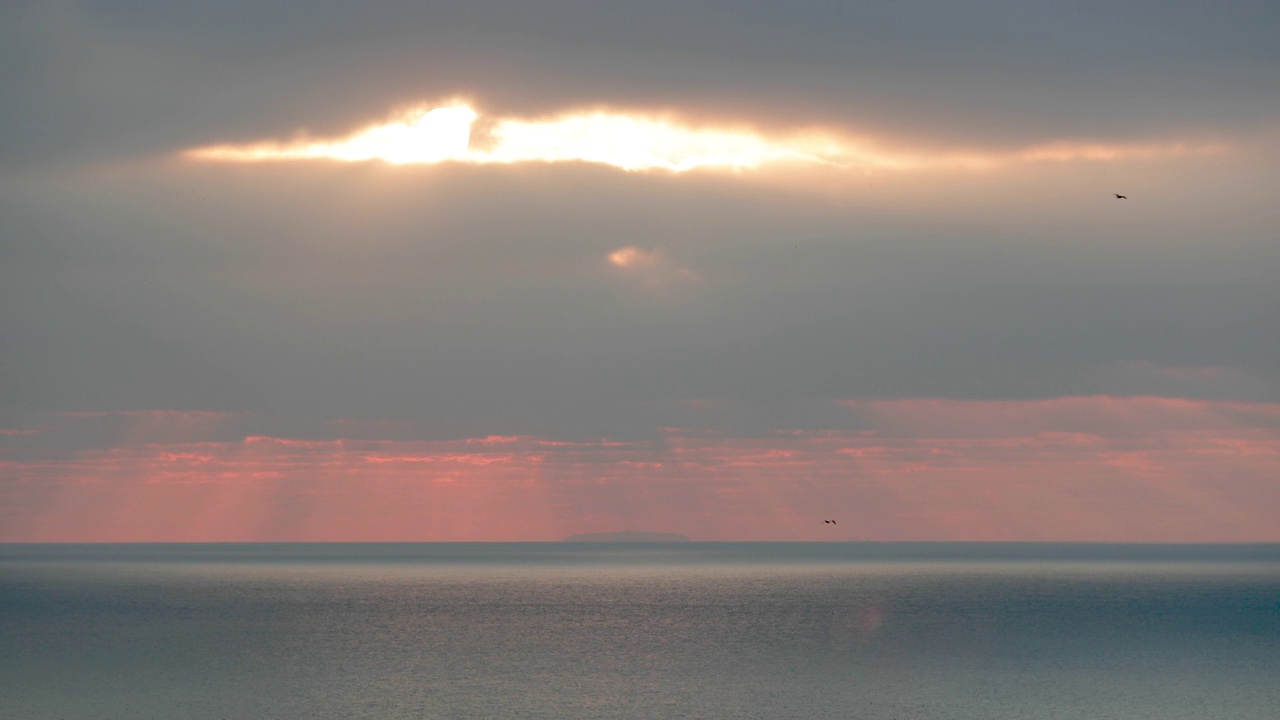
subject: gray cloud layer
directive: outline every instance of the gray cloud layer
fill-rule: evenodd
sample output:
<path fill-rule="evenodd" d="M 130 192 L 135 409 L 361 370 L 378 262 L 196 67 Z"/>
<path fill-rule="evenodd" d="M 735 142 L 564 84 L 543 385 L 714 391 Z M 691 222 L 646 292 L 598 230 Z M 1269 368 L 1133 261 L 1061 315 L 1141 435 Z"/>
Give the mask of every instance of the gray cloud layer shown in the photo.
<path fill-rule="evenodd" d="M 497 110 L 539 111 L 596 102 L 663 106 L 785 123 L 837 123 L 960 143 L 1019 144 L 1047 137 L 1132 137 L 1194 130 L 1216 132 L 1274 126 L 1280 95 L 1279 12 L 1272 2 L 1238 2 L 1222 8 L 1200 3 L 789 3 L 771 8 L 729 3 L 637 3 L 610 9 L 595 3 L 415 2 L 311 4 L 232 1 L 219 3 L 43 2 L 8 4 L 0 34 L 4 85 L 4 159 L 11 162 L 172 149 L 218 137 L 245 139 L 288 132 L 305 125 L 320 131 L 344 129 L 396 103 L 460 92 L 475 94 Z"/>
<path fill-rule="evenodd" d="M 1280 399 L 1280 213 L 1273 207 L 1280 72 L 1275 5 L 1239 3 L 1230 7 L 1001 4 L 807 4 L 770 10 L 644 3 L 616 13 L 589 3 L 338 5 L 297 10 L 284 3 L 110 3 L 20 3 L 0 12 L 0 66 L 7 96 L 0 105 L 0 318 L 6 414 L 83 409 L 185 408 L 272 413 L 288 418 L 359 416 L 420 419 L 441 436 L 502 432 L 626 434 L 684 421 L 677 400 L 716 398 L 731 405 L 716 421 L 743 431 L 834 422 L 813 403 L 842 397 L 1036 397 L 1096 393 Z M 596 167 L 187 166 L 150 160 L 198 143 L 345 131 L 407 101 L 470 93 L 493 110 L 531 113 L 596 102 L 794 125 L 817 122 L 892 134 L 920 145 L 1004 147 L 1068 138 L 1114 142 L 1194 136 L 1223 138 L 1249 149 L 1212 157 L 1030 168 L 1001 176 L 838 179 L 833 190 L 740 177 L 633 175 Z M 625 245 L 655 250 L 699 279 L 655 288 L 608 265 L 607 254 Z"/>

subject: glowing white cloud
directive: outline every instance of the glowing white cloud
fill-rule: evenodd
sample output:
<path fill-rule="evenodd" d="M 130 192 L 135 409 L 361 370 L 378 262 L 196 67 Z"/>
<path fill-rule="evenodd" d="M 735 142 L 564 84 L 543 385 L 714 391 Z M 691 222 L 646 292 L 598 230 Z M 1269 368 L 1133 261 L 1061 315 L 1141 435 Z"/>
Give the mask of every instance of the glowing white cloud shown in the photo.
<path fill-rule="evenodd" d="M 290 143 L 261 143 L 246 145 L 227 145 L 199 148 L 186 152 L 194 159 L 238 162 L 309 159 L 327 159 L 351 162 L 379 160 L 395 164 L 428 163 L 470 159 L 471 128 L 479 114 L 466 105 L 450 105 L 431 109 L 419 109 L 394 122 L 372 126 L 345 139 L 313 142 L 301 140 Z"/>
<path fill-rule="evenodd" d="M 186 158 L 205 161 L 250 162 L 320 159 L 346 162 L 379 161 L 395 164 L 429 164 L 447 162 L 486 164 L 583 162 L 605 164 L 628 171 L 661 170 L 679 172 L 700 169 L 743 171 L 779 164 L 831 166 L 841 168 L 910 170 L 915 169 L 957 169 L 980 170 L 1014 162 L 1067 162 L 1085 160 L 1100 161 L 1171 156 L 1222 150 L 1223 146 L 1180 143 L 1110 144 L 1058 142 L 1005 152 L 954 152 L 926 153 L 887 149 L 833 134 L 767 135 L 749 130 L 685 126 L 666 118 L 601 110 L 566 114 L 547 119 L 493 118 L 475 128 L 482 115 L 466 103 L 456 102 L 437 107 L 422 106 L 392 121 L 368 127 L 344 138 L 209 146 L 185 151 Z"/>
<path fill-rule="evenodd" d="M 627 170 L 664 169 L 677 172 L 703 167 L 734 169 L 747 169 L 773 162 L 825 163 L 830 161 L 806 149 L 775 141 L 748 132 L 681 128 L 663 120 L 596 112 L 543 121 L 501 120 L 492 130 L 495 146 L 486 159 L 497 162 L 550 162 L 581 161 L 608 164 Z"/>
<path fill-rule="evenodd" d="M 480 113 L 461 103 L 428 109 L 420 108 L 395 121 L 366 128 L 346 138 L 337 140 L 278 142 L 203 147 L 187 151 L 186 157 L 200 160 L 242 162 L 282 160 L 323 159 L 351 162 L 379 160 L 395 164 L 454 162 L 481 164 L 535 162 L 587 162 L 611 165 L 629 171 L 658 169 L 679 172 L 700 168 L 742 170 L 780 162 L 827 164 L 836 162 L 830 141 L 811 142 L 774 140 L 746 131 L 685 127 L 657 118 L 596 111 L 542 120 L 503 118 L 493 121 L 478 148 L 473 141 L 473 130 Z"/>

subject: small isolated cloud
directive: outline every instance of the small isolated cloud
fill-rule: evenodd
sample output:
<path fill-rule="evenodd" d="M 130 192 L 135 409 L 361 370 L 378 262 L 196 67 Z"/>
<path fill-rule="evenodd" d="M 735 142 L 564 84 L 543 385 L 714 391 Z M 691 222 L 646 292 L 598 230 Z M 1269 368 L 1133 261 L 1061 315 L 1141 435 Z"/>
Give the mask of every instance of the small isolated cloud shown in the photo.
<path fill-rule="evenodd" d="M 655 289 L 667 288 L 683 283 L 695 282 L 701 279 L 697 272 L 676 262 L 664 248 L 645 249 L 630 244 L 612 252 L 608 256 L 609 263 L 617 271 L 641 282 L 646 286 Z"/>

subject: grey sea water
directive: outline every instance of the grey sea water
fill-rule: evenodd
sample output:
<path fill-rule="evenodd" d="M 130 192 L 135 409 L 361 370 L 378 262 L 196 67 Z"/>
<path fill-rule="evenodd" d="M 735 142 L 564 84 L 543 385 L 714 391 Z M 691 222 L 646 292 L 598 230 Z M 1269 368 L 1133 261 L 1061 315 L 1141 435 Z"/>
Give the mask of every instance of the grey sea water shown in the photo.
<path fill-rule="evenodd" d="M 0 546 L 0 718 L 16 720 L 430 718 L 864 718 L 870 720 L 1045 718 L 1186 720 L 1280 718 L 1280 546 L 947 545 L 848 543 L 844 544 L 728 544 L 226 545 Z"/>

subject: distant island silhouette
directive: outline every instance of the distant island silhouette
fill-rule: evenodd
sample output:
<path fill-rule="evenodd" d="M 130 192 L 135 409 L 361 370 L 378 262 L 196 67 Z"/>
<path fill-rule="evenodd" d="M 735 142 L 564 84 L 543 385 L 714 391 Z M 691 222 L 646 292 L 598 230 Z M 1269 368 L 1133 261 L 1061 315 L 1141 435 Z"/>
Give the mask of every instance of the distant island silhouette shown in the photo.
<path fill-rule="evenodd" d="M 690 538 L 681 534 L 628 530 L 618 532 L 600 533 L 591 533 L 572 535 L 566 538 L 561 542 L 690 542 Z"/>

